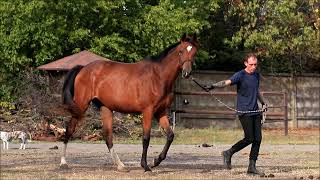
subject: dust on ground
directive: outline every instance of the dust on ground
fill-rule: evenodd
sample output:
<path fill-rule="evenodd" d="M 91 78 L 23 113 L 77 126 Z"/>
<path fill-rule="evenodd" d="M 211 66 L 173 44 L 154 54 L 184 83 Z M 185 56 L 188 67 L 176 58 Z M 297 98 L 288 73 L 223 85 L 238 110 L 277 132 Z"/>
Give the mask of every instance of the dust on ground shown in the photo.
<path fill-rule="evenodd" d="M 79 143 L 69 143 L 66 158 L 70 169 L 66 170 L 60 170 L 59 167 L 61 151 L 63 146 L 62 142 L 35 142 L 27 145 L 27 150 L 19 150 L 19 144 L 10 144 L 10 150 L 1 150 L 1 164 L 0 162 L 1 179 L 302 179 L 320 179 L 319 145 L 272 145 L 262 144 L 259 159 L 257 162 L 257 168 L 263 171 L 268 175 L 274 175 L 274 177 L 260 177 L 248 175 L 246 173 L 248 162 L 248 155 L 250 151 L 250 146 L 235 154 L 232 159 L 233 169 L 227 170 L 223 168 L 222 163 L 221 151 L 230 147 L 230 145 L 215 145 L 211 147 L 204 147 L 201 145 L 172 145 L 166 159 L 157 167 L 152 169 L 152 173 L 145 173 L 140 166 L 140 161 L 142 149 L 142 145 L 115 144 L 115 148 L 120 158 L 131 172 L 118 172 L 113 164 L 105 144 Z M 148 162 L 151 163 L 154 157 L 158 156 L 164 145 L 151 145 L 148 150 Z M 55 145 L 59 149 L 52 149 Z"/>

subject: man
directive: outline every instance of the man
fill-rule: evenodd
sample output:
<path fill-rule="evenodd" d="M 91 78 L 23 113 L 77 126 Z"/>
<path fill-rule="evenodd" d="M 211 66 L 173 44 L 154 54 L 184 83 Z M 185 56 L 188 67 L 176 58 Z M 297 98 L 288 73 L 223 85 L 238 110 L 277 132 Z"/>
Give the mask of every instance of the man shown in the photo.
<path fill-rule="evenodd" d="M 258 110 L 258 106 L 257 99 L 262 104 L 263 110 L 267 111 L 267 106 L 264 100 L 259 91 L 259 75 L 256 71 L 257 65 L 257 58 L 255 54 L 249 53 L 244 60 L 246 68 L 234 74 L 230 79 L 218 82 L 214 84 L 210 85 L 206 85 L 205 88 L 209 90 L 216 88 L 220 88 L 225 87 L 231 85 L 237 85 L 237 113 L 243 129 L 244 131 L 244 138 L 235 144 L 229 149 L 222 152 L 223 160 L 225 165 L 227 169 L 231 169 L 231 159 L 233 154 L 239 151 L 244 148 L 250 144 L 252 145 L 249 157 L 249 164 L 247 172 L 248 174 L 259 175 L 264 175 L 256 169 L 256 162 L 259 152 L 262 137 L 261 128 L 261 112 L 251 112 Z M 245 111 L 252 111 L 249 113 Z"/>

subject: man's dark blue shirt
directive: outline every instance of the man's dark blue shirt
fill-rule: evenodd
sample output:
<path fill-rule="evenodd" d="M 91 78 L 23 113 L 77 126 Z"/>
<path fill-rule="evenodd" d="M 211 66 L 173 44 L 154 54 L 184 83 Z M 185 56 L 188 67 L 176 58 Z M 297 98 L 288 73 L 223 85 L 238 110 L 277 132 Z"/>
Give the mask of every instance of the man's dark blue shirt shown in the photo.
<path fill-rule="evenodd" d="M 255 72 L 251 74 L 247 73 L 245 70 L 241 70 L 233 75 L 230 79 L 231 81 L 231 85 L 237 84 L 237 110 L 240 111 L 251 111 L 258 110 L 258 105 L 257 101 L 259 90 L 259 73 Z M 249 116 L 253 115 L 262 114 L 259 112 L 255 112 L 257 113 L 245 113 L 247 114 L 238 113 L 238 115 L 242 115 Z"/>

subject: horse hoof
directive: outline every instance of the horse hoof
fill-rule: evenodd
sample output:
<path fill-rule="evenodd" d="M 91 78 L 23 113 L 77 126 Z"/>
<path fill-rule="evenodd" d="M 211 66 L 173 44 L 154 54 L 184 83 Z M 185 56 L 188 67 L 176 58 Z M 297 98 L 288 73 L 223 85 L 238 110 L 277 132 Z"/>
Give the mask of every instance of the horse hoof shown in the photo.
<path fill-rule="evenodd" d="M 129 169 L 126 167 L 122 166 L 118 166 L 117 169 L 118 172 L 129 172 Z"/>
<path fill-rule="evenodd" d="M 147 170 L 145 169 L 144 173 L 147 174 L 152 174 L 152 170 L 150 168 Z"/>
<path fill-rule="evenodd" d="M 154 158 L 152 164 L 151 163 L 151 168 L 153 168 L 159 166 L 160 163 L 158 159 L 156 158 Z"/>
<path fill-rule="evenodd" d="M 156 167 L 155 166 L 155 160 L 153 160 L 151 164 L 148 165 L 152 168 Z"/>
<path fill-rule="evenodd" d="M 145 171 L 144 174 L 146 177 L 147 177 L 155 177 L 159 174 L 154 171 Z M 152 179 L 153 179 L 154 178 L 152 178 Z M 156 177 L 156 179 L 157 179 L 157 178 Z"/>
<path fill-rule="evenodd" d="M 144 168 L 145 173 L 149 172 L 153 172 L 152 171 L 148 166 Z"/>
<path fill-rule="evenodd" d="M 152 164 L 150 164 L 150 167 L 153 168 L 159 165 L 156 164 L 156 159 L 153 159 Z"/>
<path fill-rule="evenodd" d="M 69 169 L 70 169 L 67 164 L 60 164 L 60 169 L 64 170 Z"/>

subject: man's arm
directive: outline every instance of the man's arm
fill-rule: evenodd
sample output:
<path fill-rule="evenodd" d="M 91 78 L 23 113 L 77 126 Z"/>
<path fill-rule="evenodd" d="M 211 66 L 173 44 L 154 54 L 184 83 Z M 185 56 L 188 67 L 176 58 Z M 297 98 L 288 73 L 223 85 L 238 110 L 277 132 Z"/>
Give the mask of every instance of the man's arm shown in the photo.
<path fill-rule="evenodd" d="M 266 104 L 264 99 L 259 90 L 258 95 L 258 99 L 262 105 L 262 111 L 264 112 L 268 111 L 268 105 Z"/>
<path fill-rule="evenodd" d="M 226 80 L 222 81 L 212 84 L 212 85 L 215 89 L 216 87 L 221 88 L 228 86 L 231 84 L 231 80 Z"/>
<path fill-rule="evenodd" d="M 265 105 L 266 104 L 264 99 L 259 90 L 258 95 L 258 99 L 262 105 Z"/>
<path fill-rule="evenodd" d="M 222 81 L 215 83 L 211 85 L 209 85 L 203 86 L 207 89 L 210 90 L 216 88 L 221 88 L 231 85 L 231 80 L 226 80 Z"/>

